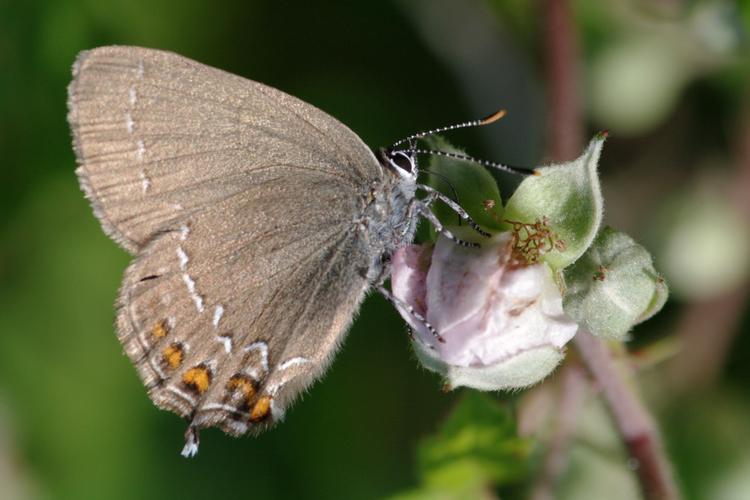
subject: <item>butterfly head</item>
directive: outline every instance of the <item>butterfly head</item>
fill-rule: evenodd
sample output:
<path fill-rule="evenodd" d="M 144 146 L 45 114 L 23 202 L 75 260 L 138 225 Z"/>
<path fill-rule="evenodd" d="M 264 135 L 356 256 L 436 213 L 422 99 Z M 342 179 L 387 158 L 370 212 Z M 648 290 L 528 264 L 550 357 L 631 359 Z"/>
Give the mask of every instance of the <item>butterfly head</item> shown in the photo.
<path fill-rule="evenodd" d="M 396 149 L 392 147 L 380 150 L 380 160 L 382 165 L 392 173 L 401 179 L 408 182 L 416 182 L 418 174 L 418 167 L 416 157 L 416 152 L 412 149 Z"/>

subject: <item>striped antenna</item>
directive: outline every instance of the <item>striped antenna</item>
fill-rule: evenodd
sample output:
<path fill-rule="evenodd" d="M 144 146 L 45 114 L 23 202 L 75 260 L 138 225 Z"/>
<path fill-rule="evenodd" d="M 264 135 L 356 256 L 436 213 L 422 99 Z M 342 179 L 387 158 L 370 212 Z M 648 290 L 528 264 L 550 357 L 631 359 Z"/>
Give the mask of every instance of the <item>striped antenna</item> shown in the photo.
<path fill-rule="evenodd" d="M 424 138 L 424 137 L 447 131 L 480 126 L 487 125 L 495 122 L 502 118 L 506 114 L 506 110 L 502 109 L 482 119 L 447 126 L 435 129 L 420 132 L 407 137 L 398 141 L 391 146 L 392 149 L 404 143 Z"/>
<path fill-rule="evenodd" d="M 436 150 L 414 149 L 414 153 L 441 156 L 459 160 L 467 161 L 506 172 L 514 174 L 526 176 L 531 175 L 539 175 L 539 171 L 532 169 L 524 169 L 516 167 L 504 165 L 496 162 L 475 158 L 470 156 L 458 153 Z"/>

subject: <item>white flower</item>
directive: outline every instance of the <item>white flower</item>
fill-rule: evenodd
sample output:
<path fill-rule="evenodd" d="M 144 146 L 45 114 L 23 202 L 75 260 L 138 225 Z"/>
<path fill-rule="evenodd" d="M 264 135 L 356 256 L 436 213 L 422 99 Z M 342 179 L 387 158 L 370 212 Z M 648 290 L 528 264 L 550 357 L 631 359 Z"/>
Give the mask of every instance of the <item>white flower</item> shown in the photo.
<path fill-rule="evenodd" d="M 397 299 L 410 306 L 428 322 L 439 335 L 440 339 L 403 306 L 398 310 L 415 331 L 414 346 L 418 356 L 426 367 L 445 376 L 452 387 L 465 386 L 486 390 L 521 388 L 537 383 L 549 374 L 563 358 L 565 345 L 577 331 L 577 325 L 563 314 L 561 294 L 547 265 L 543 263 L 528 265 L 512 258 L 512 233 L 505 232 L 483 241 L 481 248 L 465 248 L 441 236 L 432 252 L 429 247 L 412 245 L 398 250 L 392 259 L 392 291 Z"/>

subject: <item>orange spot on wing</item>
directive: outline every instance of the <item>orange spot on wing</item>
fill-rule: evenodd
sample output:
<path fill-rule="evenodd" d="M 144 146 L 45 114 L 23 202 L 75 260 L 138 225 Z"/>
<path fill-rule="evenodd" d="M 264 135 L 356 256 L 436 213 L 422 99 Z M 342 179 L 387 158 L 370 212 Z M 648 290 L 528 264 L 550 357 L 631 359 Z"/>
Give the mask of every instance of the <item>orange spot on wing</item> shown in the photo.
<path fill-rule="evenodd" d="M 261 421 L 267 418 L 270 413 L 271 396 L 261 396 L 257 401 L 253 407 L 251 412 L 250 419 L 251 422 L 256 423 Z"/>
<path fill-rule="evenodd" d="M 247 401 L 251 400 L 255 396 L 256 390 L 252 381 L 246 376 L 237 374 L 231 377 L 227 383 L 227 389 L 232 392 L 236 391 L 241 393 L 244 399 Z"/>
<path fill-rule="evenodd" d="M 155 324 L 152 329 L 152 335 L 157 339 L 161 339 L 165 337 L 168 333 L 167 327 L 165 321 L 160 321 Z"/>
<path fill-rule="evenodd" d="M 175 343 L 168 346 L 162 351 L 162 355 L 163 359 L 167 366 L 171 369 L 176 369 L 182 364 L 184 356 L 183 347 L 179 344 Z"/>
<path fill-rule="evenodd" d="M 198 365 L 188 370 L 184 373 L 182 381 L 185 385 L 199 394 L 202 394 L 207 391 L 211 381 L 211 374 L 208 368 L 203 365 Z"/>

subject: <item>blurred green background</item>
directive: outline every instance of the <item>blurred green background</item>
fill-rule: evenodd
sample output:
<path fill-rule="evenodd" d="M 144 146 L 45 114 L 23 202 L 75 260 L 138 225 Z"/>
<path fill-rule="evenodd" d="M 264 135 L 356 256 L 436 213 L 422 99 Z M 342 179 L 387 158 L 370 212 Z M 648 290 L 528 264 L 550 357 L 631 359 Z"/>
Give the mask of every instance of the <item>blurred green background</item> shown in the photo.
<path fill-rule="evenodd" d="M 435 432 L 461 394 L 442 394 L 439 380 L 416 366 L 401 319 L 380 297 L 370 296 L 329 373 L 291 410 L 283 424 L 258 438 L 231 439 L 217 431 L 203 431 L 200 454 L 190 461 L 180 457 L 185 423 L 153 407 L 113 334 L 113 303 L 128 256 L 104 235 L 78 188 L 66 117 L 66 89 L 76 52 L 104 44 L 130 44 L 167 49 L 281 89 L 332 113 L 374 147 L 385 145 L 418 130 L 481 117 L 502 106 L 510 112 L 499 125 L 449 136 L 473 154 L 519 166 L 545 162 L 547 105 L 543 47 L 545 2 L 486 0 L 329 1 L 317 2 L 150 0 L 0 0 L 0 403 L 0 498 L 321 498 L 380 498 L 416 487 L 421 479 L 416 460 L 418 445 Z M 673 296 L 663 314 L 634 331 L 631 346 L 642 375 L 644 392 L 657 413 L 687 498 L 750 498 L 750 337 L 747 332 L 750 198 L 750 72 L 747 47 L 750 9 L 747 2 L 693 1 L 573 1 L 581 52 L 580 85 L 589 130 L 610 129 L 601 167 L 609 223 L 631 234 L 650 248 L 672 287 Z M 604 452 L 590 433 L 607 421 L 582 411 L 581 431 L 560 498 L 597 498 L 595 491 L 629 495 L 614 485 L 633 480 L 622 461 Z M 497 395 L 506 408 L 518 408 L 520 395 Z M 533 458 L 525 481 L 533 481 Z"/>

